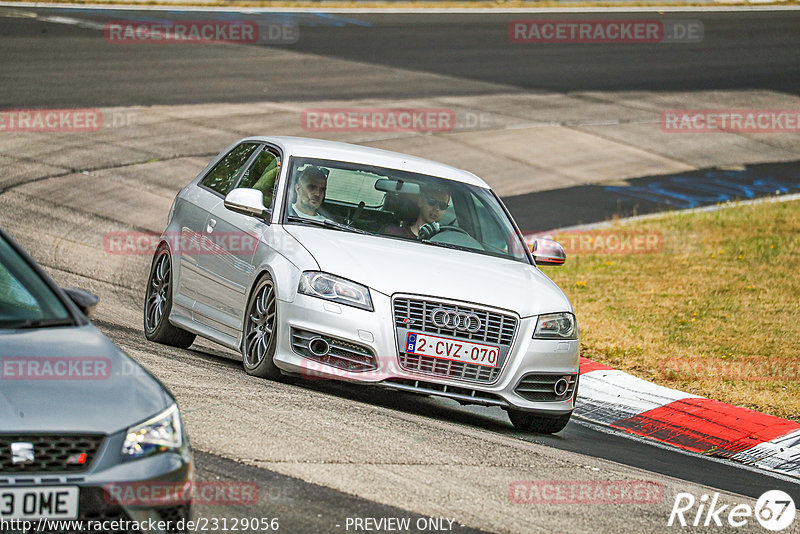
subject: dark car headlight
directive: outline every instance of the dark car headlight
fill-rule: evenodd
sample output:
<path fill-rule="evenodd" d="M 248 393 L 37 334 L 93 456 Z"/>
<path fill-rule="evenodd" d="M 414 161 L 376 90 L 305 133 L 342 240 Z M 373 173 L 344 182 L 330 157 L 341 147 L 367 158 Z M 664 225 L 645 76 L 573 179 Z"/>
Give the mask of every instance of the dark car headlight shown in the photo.
<path fill-rule="evenodd" d="M 177 451 L 183 447 L 184 443 L 183 429 L 178 406 L 174 403 L 170 408 L 139 424 L 128 428 L 122 448 L 122 454 L 127 459 L 132 459 L 144 457 L 154 454 L 171 450 Z"/>
<path fill-rule="evenodd" d="M 371 299 L 369 288 L 357 283 L 328 273 L 316 271 L 305 271 L 301 276 L 298 289 L 299 293 L 320 298 L 370 311 L 374 310 Z"/>
<path fill-rule="evenodd" d="M 540 315 L 537 320 L 537 323 L 533 337 L 541 339 L 557 339 L 574 340 L 578 338 L 578 325 L 577 320 L 573 314 L 568 312 L 555 313 Z"/>

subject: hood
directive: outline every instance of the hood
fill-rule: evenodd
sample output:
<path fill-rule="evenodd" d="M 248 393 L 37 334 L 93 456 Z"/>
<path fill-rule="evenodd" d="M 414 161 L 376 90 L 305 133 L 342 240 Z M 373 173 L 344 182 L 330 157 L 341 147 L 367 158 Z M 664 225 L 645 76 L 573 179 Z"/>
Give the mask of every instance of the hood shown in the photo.
<path fill-rule="evenodd" d="M 113 344 L 92 325 L 85 326 L 16 330 L 0 330 L 0 432 L 78 432 L 110 434 L 127 428 L 150 417 L 167 408 L 174 401 L 162 384 Z"/>
<path fill-rule="evenodd" d="M 406 293 L 459 300 L 511 310 L 523 317 L 561 311 L 572 311 L 568 299 L 555 284 L 533 265 L 485 255 L 401 240 L 298 225 L 285 227 L 313 256 L 322 270 L 358 282 L 387 295 Z"/>

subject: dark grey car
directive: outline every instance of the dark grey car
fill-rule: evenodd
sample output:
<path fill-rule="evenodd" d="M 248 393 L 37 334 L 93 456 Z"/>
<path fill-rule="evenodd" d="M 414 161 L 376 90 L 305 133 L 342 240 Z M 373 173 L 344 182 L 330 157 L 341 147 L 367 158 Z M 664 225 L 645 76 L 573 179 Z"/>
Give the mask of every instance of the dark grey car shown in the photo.
<path fill-rule="evenodd" d="M 41 520 L 76 520 L 82 523 L 44 525 L 39 531 L 136 531 L 134 520 L 147 531 L 181 531 L 179 521 L 190 513 L 192 458 L 176 401 L 166 387 L 113 344 L 88 320 L 85 313 L 98 299 L 89 293 L 72 289 L 62 290 L 0 229 L 0 531 L 22 531 Z"/>

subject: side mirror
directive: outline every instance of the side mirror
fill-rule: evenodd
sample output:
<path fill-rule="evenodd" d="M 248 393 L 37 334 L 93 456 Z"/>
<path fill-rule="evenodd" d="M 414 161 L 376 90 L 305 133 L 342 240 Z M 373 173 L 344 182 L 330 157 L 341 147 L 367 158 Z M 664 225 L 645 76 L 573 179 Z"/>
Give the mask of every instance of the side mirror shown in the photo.
<path fill-rule="evenodd" d="M 88 291 L 76 288 L 62 288 L 73 303 L 79 308 L 82 313 L 88 317 L 90 317 L 99 301 L 99 297 Z"/>
<path fill-rule="evenodd" d="M 263 193 L 257 189 L 241 188 L 236 188 L 229 192 L 224 200 L 224 206 L 228 209 L 237 213 L 261 218 L 268 222 L 271 211 L 264 206 L 263 201 Z"/>
<path fill-rule="evenodd" d="M 562 245 L 554 240 L 543 238 L 538 238 L 533 242 L 532 254 L 536 263 L 543 265 L 561 265 L 565 263 L 566 258 L 566 254 Z"/>

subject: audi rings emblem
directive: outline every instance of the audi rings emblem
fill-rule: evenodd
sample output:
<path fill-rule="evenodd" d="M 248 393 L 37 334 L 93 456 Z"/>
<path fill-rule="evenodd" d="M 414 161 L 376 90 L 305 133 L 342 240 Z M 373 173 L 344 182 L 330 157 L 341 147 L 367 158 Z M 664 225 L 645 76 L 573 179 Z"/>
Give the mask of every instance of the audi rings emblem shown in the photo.
<path fill-rule="evenodd" d="M 437 327 L 471 333 L 475 333 L 479 331 L 481 327 L 481 320 L 475 313 L 450 310 L 443 308 L 437 308 L 431 311 L 430 317 L 433 324 Z"/>

